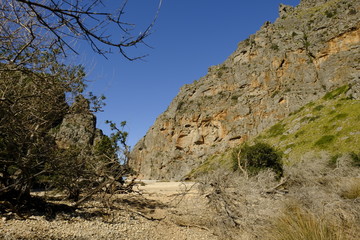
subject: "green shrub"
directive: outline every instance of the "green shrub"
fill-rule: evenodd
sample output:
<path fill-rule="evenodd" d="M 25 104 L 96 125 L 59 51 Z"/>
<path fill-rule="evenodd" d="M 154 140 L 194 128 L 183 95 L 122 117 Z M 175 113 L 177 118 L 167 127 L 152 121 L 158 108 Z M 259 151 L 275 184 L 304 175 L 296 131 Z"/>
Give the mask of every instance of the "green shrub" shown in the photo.
<path fill-rule="evenodd" d="M 112 141 L 111 140 L 108 136 L 104 135 L 101 139 L 101 140 L 95 143 L 94 149 L 94 153 L 97 155 L 105 155 L 109 157 L 111 157 L 115 154 L 116 150 L 116 149 Z"/>
<path fill-rule="evenodd" d="M 328 18 L 331 18 L 335 16 L 337 12 L 336 10 L 332 10 L 332 11 L 327 10 L 326 9 L 325 14 Z"/>
<path fill-rule="evenodd" d="M 283 174 L 283 170 L 281 161 L 282 157 L 282 153 L 279 152 L 269 145 L 268 144 L 259 142 L 252 146 L 246 144 L 239 148 L 234 149 L 232 154 L 232 158 L 234 165 L 234 170 L 239 169 L 239 162 L 242 169 L 252 175 L 256 175 L 260 171 L 269 168 L 273 170 L 277 175 L 279 179 Z"/>
<path fill-rule="evenodd" d="M 280 123 L 273 125 L 269 130 L 269 137 L 275 137 L 280 135 L 284 133 L 285 131 L 285 125 Z"/>
<path fill-rule="evenodd" d="M 298 131 L 294 136 L 296 138 L 297 138 L 305 133 L 305 130 L 300 130 L 302 131 Z"/>
<path fill-rule="evenodd" d="M 328 166 L 332 168 L 336 168 L 338 163 L 338 159 L 343 155 L 341 154 L 336 154 L 332 156 L 331 155 L 329 162 L 328 161 Z"/>
<path fill-rule="evenodd" d="M 344 119 L 349 115 L 346 113 L 342 113 L 335 116 L 335 117 L 330 120 L 331 121 L 339 120 Z"/>
<path fill-rule="evenodd" d="M 237 95 L 235 95 L 231 97 L 231 100 L 236 101 L 238 100 L 239 96 Z"/>
<path fill-rule="evenodd" d="M 180 111 L 185 103 L 184 101 L 180 101 L 177 106 L 176 110 L 179 111 Z"/>
<path fill-rule="evenodd" d="M 312 110 L 316 111 L 319 111 L 325 107 L 324 105 L 319 105 L 313 108 L 315 109 Z"/>
<path fill-rule="evenodd" d="M 310 122 L 314 121 L 319 118 L 321 117 L 317 116 L 312 116 L 310 117 L 305 117 L 300 120 L 300 122 Z"/>
<path fill-rule="evenodd" d="M 327 144 L 331 143 L 335 138 L 335 136 L 333 135 L 324 135 L 326 136 L 322 136 L 318 141 L 316 141 L 314 145 L 319 147 L 322 148 L 326 148 L 327 146 Z"/>
<path fill-rule="evenodd" d="M 332 91 L 325 94 L 323 98 L 325 100 L 329 100 L 334 99 L 338 96 L 342 94 L 347 92 L 350 88 L 350 86 L 349 85 L 345 85 L 343 86 L 338 88 Z"/>
<path fill-rule="evenodd" d="M 270 48 L 273 50 L 278 51 L 279 50 L 279 46 L 276 44 L 272 44 Z"/>
<path fill-rule="evenodd" d="M 352 162 L 354 166 L 360 167 L 360 153 L 358 154 L 354 153 L 356 152 L 351 152 L 350 155 Z"/>

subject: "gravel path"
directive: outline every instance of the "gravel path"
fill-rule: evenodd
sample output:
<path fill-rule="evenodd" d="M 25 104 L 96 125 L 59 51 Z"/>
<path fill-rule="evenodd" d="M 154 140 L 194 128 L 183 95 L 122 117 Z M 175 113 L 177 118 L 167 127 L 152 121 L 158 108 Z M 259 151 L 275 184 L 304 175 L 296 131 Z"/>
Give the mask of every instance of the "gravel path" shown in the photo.
<path fill-rule="evenodd" d="M 217 239 L 206 226 L 209 217 L 206 211 L 200 211 L 205 208 L 205 199 L 201 198 L 197 193 L 196 186 L 192 183 L 165 182 L 145 181 L 146 186 L 138 186 L 139 193 L 135 194 L 119 195 L 114 196 L 108 201 L 112 203 L 112 208 L 104 208 L 102 204 L 94 201 L 88 203 L 77 210 L 72 214 L 58 214 L 55 220 L 51 221 L 47 221 L 44 216 L 30 216 L 25 220 L 13 219 L 3 216 L 0 221 L 0 239 L 8 240 L 19 239 L 119 239 L 139 240 L 146 239 L 152 240 L 159 239 L 187 239 L 189 240 L 194 239 L 198 240 L 205 239 Z"/>

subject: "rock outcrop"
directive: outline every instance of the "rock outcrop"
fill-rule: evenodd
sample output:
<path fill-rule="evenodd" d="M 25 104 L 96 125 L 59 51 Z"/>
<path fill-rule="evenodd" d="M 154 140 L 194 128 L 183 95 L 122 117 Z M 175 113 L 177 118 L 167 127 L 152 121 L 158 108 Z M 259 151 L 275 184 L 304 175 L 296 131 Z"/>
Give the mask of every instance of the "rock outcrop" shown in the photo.
<path fill-rule="evenodd" d="M 62 149 L 67 149 L 71 147 L 75 147 L 80 149 L 91 150 L 96 143 L 104 136 L 101 130 L 96 128 L 96 117 L 90 110 L 90 102 L 80 94 L 70 108 L 68 113 L 64 115 L 63 119 L 60 125 L 56 129 L 54 136 L 55 136 L 55 141 L 57 146 Z"/>
<path fill-rule="evenodd" d="M 237 50 L 221 65 L 210 67 L 207 75 L 191 84 L 183 86 L 166 111 L 160 115 L 146 135 L 137 143 L 132 153 L 132 167 L 147 179 L 166 179 L 179 180 L 205 160 L 210 155 L 241 143 L 272 125 L 307 103 L 321 97 L 328 91 L 345 84 L 353 84 L 353 97 L 359 97 L 360 67 L 360 2 L 356 0 L 343 1 L 339 0 L 324 1 L 304 0 L 295 8 L 283 5 L 279 8 L 280 16 L 274 23 L 266 22 L 258 32 L 239 44 Z"/>

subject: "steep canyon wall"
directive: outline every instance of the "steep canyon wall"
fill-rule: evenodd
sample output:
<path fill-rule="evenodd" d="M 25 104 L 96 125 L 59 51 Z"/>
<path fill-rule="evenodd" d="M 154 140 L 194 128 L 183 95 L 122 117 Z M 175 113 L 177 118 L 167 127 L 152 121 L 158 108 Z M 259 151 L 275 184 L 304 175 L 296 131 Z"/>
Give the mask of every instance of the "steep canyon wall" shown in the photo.
<path fill-rule="evenodd" d="M 296 7 L 281 5 L 279 9 L 280 16 L 274 23 L 266 22 L 259 31 L 244 41 L 240 42 L 236 51 L 222 64 L 210 67 L 207 75 L 191 84 L 183 86 L 166 111 L 160 115 L 144 137 L 137 143 L 132 153 L 132 167 L 140 173 L 143 178 L 179 180 L 204 161 L 208 156 L 239 144 L 277 122 L 307 103 L 321 97 L 328 91 L 345 84 L 351 84 L 353 96 L 359 98 L 360 66 L 360 2 L 356 0 L 342 1 L 338 0 L 326 1 L 304 0 Z"/>

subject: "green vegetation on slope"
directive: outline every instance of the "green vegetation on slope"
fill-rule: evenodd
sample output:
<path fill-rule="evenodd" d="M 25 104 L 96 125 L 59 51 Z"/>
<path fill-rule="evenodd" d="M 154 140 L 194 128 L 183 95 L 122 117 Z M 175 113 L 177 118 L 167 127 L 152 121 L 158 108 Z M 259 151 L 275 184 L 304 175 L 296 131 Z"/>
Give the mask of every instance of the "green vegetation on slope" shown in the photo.
<path fill-rule="evenodd" d="M 260 171 L 268 169 L 272 169 L 276 174 L 277 178 L 282 177 L 283 173 L 282 163 L 281 161 L 282 157 L 282 153 L 278 151 L 268 144 L 260 142 L 258 142 L 251 146 L 247 144 L 245 144 L 238 148 L 234 148 L 232 152 L 232 158 L 234 170 L 238 170 L 238 169 L 242 170 L 245 175 L 257 175 Z"/>
<path fill-rule="evenodd" d="M 311 16 L 318 12 L 320 12 L 330 18 L 334 16 L 336 14 L 336 11 L 332 9 L 336 9 L 336 5 L 339 4 L 340 0 L 332 0 L 330 1 L 310 8 L 300 9 L 301 10 L 297 11 L 297 14 L 299 18 L 303 18 L 309 16 L 309 15 Z M 335 11 L 335 13 L 330 14 L 329 11 L 330 9 L 334 11 Z"/>
<path fill-rule="evenodd" d="M 360 101 L 351 99 L 345 95 L 349 88 L 348 84 L 328 93 L 321 99 L 306 105 L 281 122 L 277 124 L 265 131 L 254 140 L 256 141 L 260 140 L 277 147 L 285 153 L 285 157 L 290 161 L 298 160 L 307 152 L 315 152 L 326 151 L 333 155 L 338 154 L 343 154 L 353 152 L 359 146 L 360 140 Z"/>
<path fill-rule="evenodd" d="M 205 174 L 210 173 L 220 168 L 225 169 L 231 171 L 234 167 L 234 166 L 232 158 L 232 152 L 233 151 L 229 150 L 221 154 L 217 154 L 210 156 L 198 167 L 192 170 L 190 173 L 185 176 L 185 179 L 190 179 L 197 178 Z"/>
<path fill-rule="evenodd" d="M 318 153 L 325 151 L 329 153 L 335 163 L 337 158 L 343 154 L 351 154 L 355 156 L 360 150 L 359 146 L 360 144 L 360 101 L 351 98 L 346 96 L 346 92 L 350 89 L 350 85 L 345 85 L 328 93 L 322 98 L 314 102 L 309 103 L 293 113 L 288 117 L 263 132 L 250 142 L 254 143 L 263 142 L 275 147 L 279 152 L 283 152 L 283 164 L 292 164 L 300 161 L 307 152 Z M 211 156 L 202 164 L 197 168 L 192 170 L 187 176 L 187 178 L 194 178 L 213 171 L 220 167 L 230 171 L 234 169 L 232 155 L 233 149 L 229 149 L 223 153 Z"/>

